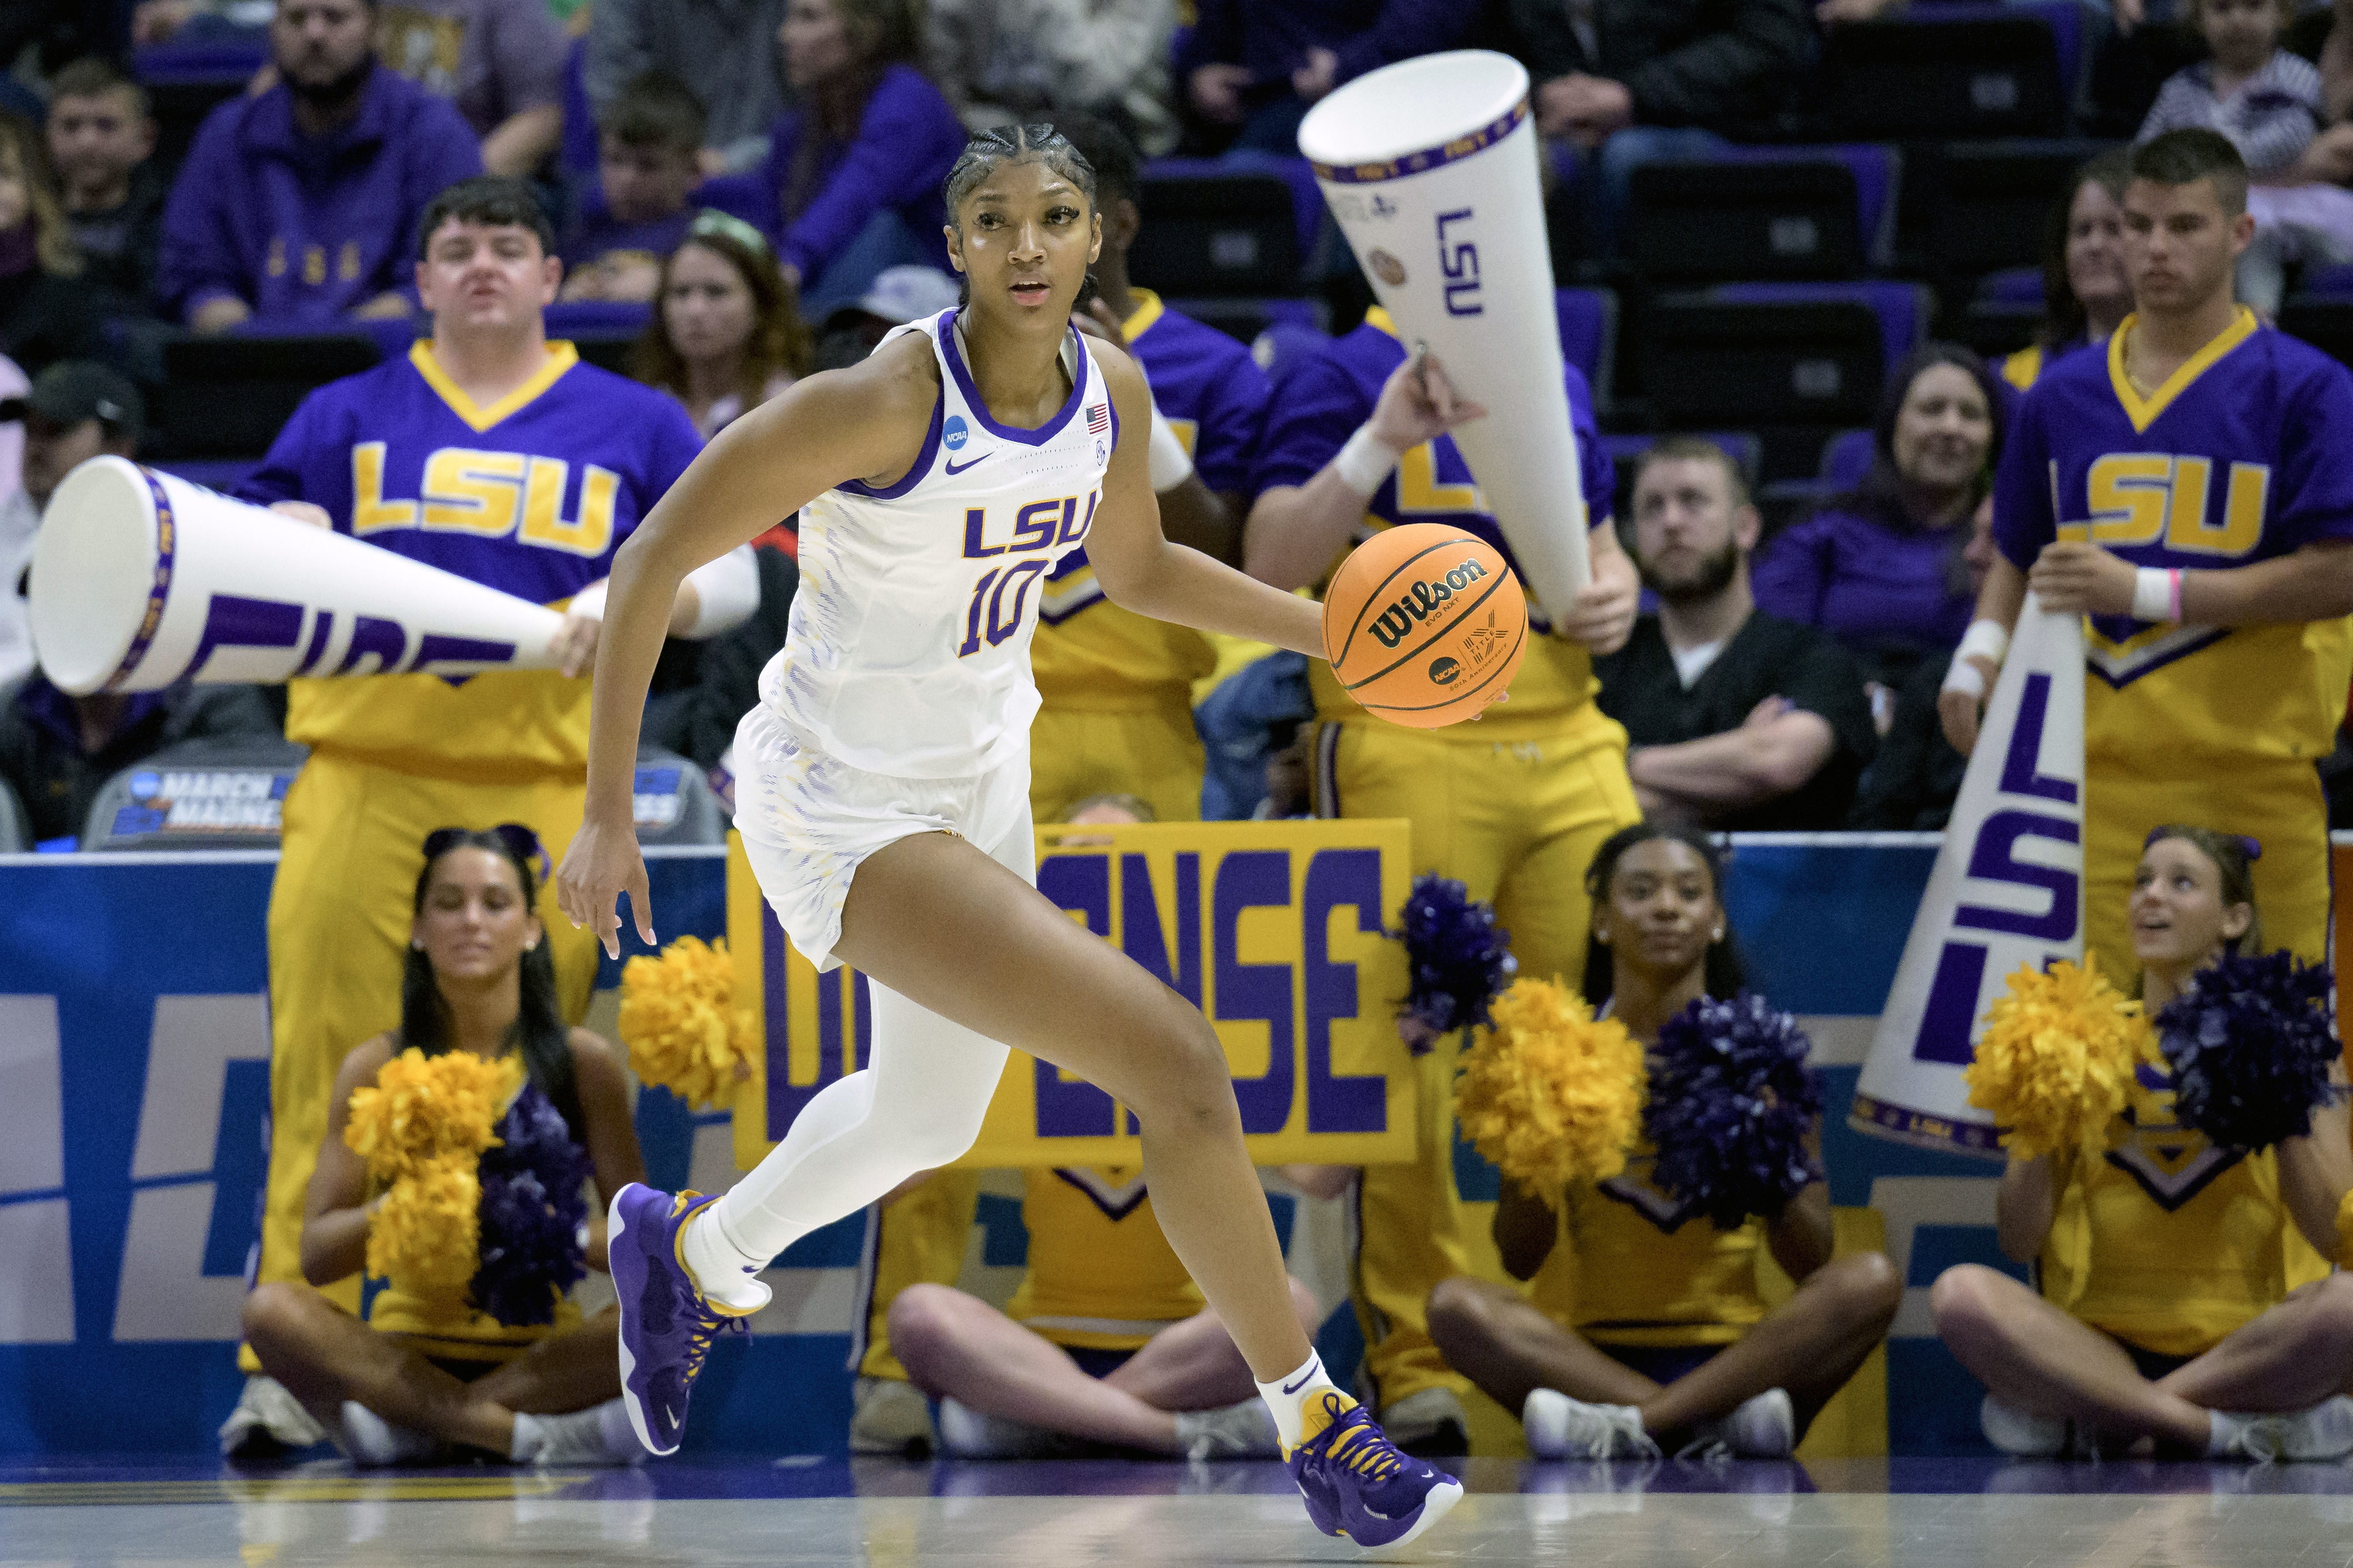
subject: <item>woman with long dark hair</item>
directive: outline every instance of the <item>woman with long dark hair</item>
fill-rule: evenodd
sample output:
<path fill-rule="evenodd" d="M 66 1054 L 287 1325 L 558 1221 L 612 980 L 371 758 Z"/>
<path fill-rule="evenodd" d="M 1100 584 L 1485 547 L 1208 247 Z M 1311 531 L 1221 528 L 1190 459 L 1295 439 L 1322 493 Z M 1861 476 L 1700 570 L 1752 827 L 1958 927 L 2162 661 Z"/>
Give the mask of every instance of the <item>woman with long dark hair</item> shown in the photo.
<path fill-rule="evenodd" d="M 2129 177 L 2129 150 L 2117 147 L 2087 160 L 2076 172 L 2066 201 L 2052 209 L 2044 246 L 2042 281 L 2045 310 L 2032 344 L 2005 357 L 2000 369 L 2004 381 L 2022 393 L 2058 360 L 2086 346 L 2104 345 L 2132 309 L 2132 294 L 2124 268 L 2122 195 Z"/>
<path fill-rule="evenodd" d="M 948 258 L 939 237 L 946 221 L 940 188 L 965 143 L 965 132 L 951 104 L 917 65 L 923 43 L 919 0 L 792 0 L 778 32 L 787 78 L 802 104 L 776 122 L 762 179 L 761 201 L 773 204 L 765 222 L 784 267 L 812 305 L 829 305 L 858 297 L 875 276 L 890 266 L 916 262 L 945 270 Z"/>
<path fill-rule="evenodd" d="M 1451 1365 L 1523 1418 L 1531 1450 L 1542 1458 L 1656 1456 L 1663 1447 L 1722 1447 L 1741 1458 L 1786 1458 L 1817 1414 L 1886 1334 L 1903 1288 L 1887 1258 L 1873 1251 L 1836 1258 L 1827 1181 L 1818 1176 L 1774 1214 L 1725 1230 L 1651 1184 L 1651 1151 L 1641 1150 L 1620 1176 L 1557 1194 L 1537 1194 L 1505 1177 L 1493 1227 L 1505 1270 L 1535 1284 L 1532 1295 L 1467 1275 L 1440 1283 L 1428 1303 L 1429 1330 Z M 1585 975 L 1588 994 L 1649 1049 L 1668 1022 L 1702 996 L 1730 999 L 1743 982 L 1723 902 L 1724 861 L 1712 840 L 1695 829 L 1649 821 L 1620 831 L 1601 846 L 1587 876 L 1593 909 Z M 1798 1286 L 1791 1298 L 1768 1310 L 1759 1291 L 1757 1267 L 1767 1251 Z M 1819 1165 L 1819 1124 L 1808 1139 Z"/>
<path fill-rule="evenodd" d="M 2337 1218 L 2353 1176 L 2342 1064 L 2330 1074 L 2337 1097 L 2312 1109 L 2309 1131 L 2263 1149 L 2225 1148 L 2174 1118 L 2174 1082 L 2165 1074 L 2153 1103 L 2121 1112 L 2111 1144 L 2100 1156 L 2010 1154 L 1996 1197 L 1997 1237 L 2004 1257 L 2036 1267 L 2033 1285 L 1983 1265 L 1957 1265 L 1938 1277 L 1929 1297 L 1938 1335 L 1988 1390 L 1980 1413 L 1985 1437 L 2001 1451 L 2023 1458 L 2093 1457 L 2146 1447 L 2179 1457 L 2334 1460 L 2353 1450 L 2353 1277 L 2328 1268 L 2341 1245 Z M 2200 974 L 2226 955 L 2257 957 L 2267 952 L 2254 895 L 2253 841 L 2199 826 L 2165 824 L 2148 835 L 2128 903 L 2143 1006 L 2152 1016 L 2199 984 Z"/>
<path fill-rule="evenodd" d="M 632 378 L 669 392 L 682 403 L 706 441 L 738 416 L 783 391 L 813 366 L 814 337 L 798 307 L 798 290 L 778 268 L 773 251 L 758 229 L 727 214 L 709 209 L 694 219 L 686 237 L 660 265 L 651 316 L 630 354 Z"/>
<path fill-rule="evenodd" d="M 512 825 L 485 832 L 445 827 L 427 837 L 414 894 L 412 939 L 403 968 L 399 1027 L 353 1048 L 338 1070 L 327 1129 L 308 1192 L 301 1247 L 305 1284 L 266 1282 L 247 1298 L 244 1333 L 269 1373 L 285 1385 L 357 1464 L 416 1462 L 451 1451 L 542 1464 L 625 1463 L 639 1452 L 620 1404 L 616 1359 L 617 1313 L 609 1307 L 585 1323 L 566 1296 L 546 1324 L 508 1325 L 468 1300 L 427 1298 L 389 1285 L 376 1293 L 364 1323 L 328 1300 L 317 1289 L 362 1271 L 385 1194 L 371 1191 L 368 1167 L 344 1140 L 354 1093 L 375 1084 L 389 1061 L 412 1047 L 428 1058 L 463 1050 L 491 1060 L 513 1056 L 583 1151 L 599 1194 L 610 1194 L 644 1176 L 625 1072 L 610 1047 L 594 1034 L 565 1025 L 544 934 L 533 909 L 541 848 L 530 829 Z M 584 1264 L 606 1268 L 602 1218 L 590 1220 Z"/>
<path fill-rule="evenodd" d="M 1854 652 L 1873 683 L 1896 689 L 1921 658 L 1945 656 L 1958 643 L 1974 610 L 1964 560 L 1972 513 L 1986 501 L 2000 449 L 2007 394 L 1976 353 L 1954 344 L 1929 342 L 1913 353 L 1887 382 L 1873 429 L 1873 461 L 1857 487 L 1768 539 L 1750 564 L 1756 606 L 1784 619 L 1820 628 Z"/>
<path fill-rule="evenodd" d="M 794 1241 L 971 1148 L 1012 1046 L 1097 1084 L 1137 1116 L 1145 1176 L 1161 1230 L 1249 1365 L 1316 1527 L 1370 1547 L 1409 1541 L 1460 1500 L 1460 1483 L 1398 1452 L 1367 1413 L 1329 1380 L 1299 1321 L 1219 1037 L 1202 1015 L 1143 967 L 1072 923 L 1036 889 L 1027 737 L 1039 700 L 1029 661 L 1047 569 L 1082 541 L 1105 595 L 1138 614 L 1314 655 L 1323 647 L 1318 608 L 1163 537 L 1147 459 L 1152 402 L 1142 374 L 1121 347 L 1077 333 L 1071 319 L 1103 240 L 1092 166 L 1050 125 L 978 133 L 956 163 L 944 192 L 952 260 L 970 285 L 965 304 L 895 331 L 858 367 L 809 376 L 714 439 L 618 553 L 594 689 L 588 810 L 558 878 L 563 910 L 617 951 L 620 892 L 649 941 L 649 890 L 629 803 L 645 694 L 661 642 L 663 586 L 798 510 L 805 573 L 786 640 L 736 734 L 737 822 L 754 873 L 794 947 L 823 970 L 851 963 L 870 980 L 872 1035 L 861 1066 L 813 1096 L 770 1153 L 722 1198 L 627 1187 L 614 1199 L 612 1229 L 628 1411 L 648 1447 L 672 1450 L 712 1336 L 765 1302 L 756 1274 Z"/>

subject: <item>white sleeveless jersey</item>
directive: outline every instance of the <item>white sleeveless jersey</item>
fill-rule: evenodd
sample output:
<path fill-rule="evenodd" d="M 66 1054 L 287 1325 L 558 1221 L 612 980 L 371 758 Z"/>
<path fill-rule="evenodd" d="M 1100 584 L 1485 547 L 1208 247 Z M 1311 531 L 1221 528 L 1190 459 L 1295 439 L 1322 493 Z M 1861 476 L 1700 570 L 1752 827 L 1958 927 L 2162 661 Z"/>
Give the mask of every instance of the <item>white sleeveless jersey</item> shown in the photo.
<path fill-rule="evenodd" d="M 1047 573 L 1088 534 L 1119 426 L 1108 391 L 1081 334 L 1070 330 L 1061 358 L 1073 387 L 1060 411 L 1035 431 L 998 426 L 988 415 L 965 364 L 952 310 L 890 333 L 925 333 L 940 365 L 941 391 L 921 455 L 904 478 L 885 489 L 847 481 L 803 508 L 800 523 L 800 584 L 791 608 L 786 646 L 762 674 L 761 700 L 824 752 L 863 771 L 902 777 L 941 778 L 981 774 L 1020 755 L 1039 704 L 1029 655 Z"/>

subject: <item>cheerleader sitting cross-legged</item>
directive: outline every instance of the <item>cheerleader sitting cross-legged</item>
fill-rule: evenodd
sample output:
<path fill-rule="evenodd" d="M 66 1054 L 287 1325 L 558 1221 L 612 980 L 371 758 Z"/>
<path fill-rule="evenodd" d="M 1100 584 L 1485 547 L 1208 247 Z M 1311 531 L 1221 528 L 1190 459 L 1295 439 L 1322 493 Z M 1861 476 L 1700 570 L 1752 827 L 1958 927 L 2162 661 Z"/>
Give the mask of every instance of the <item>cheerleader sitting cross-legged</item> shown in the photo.
<path fill-rule="evenodd" d="M 401 993 L 401 1026 L 351 1050 L 340 1068 L 300 1236 L 304 1282 L 263 1282 L 247 1298 L 242 1327 L 268 1373 L 292 1392 L 356 1465 L 387 1465 L 465 1454 L 544 1464 L 619 1464 L 641 1456 L 621 1403 L 613 1308 L 584 1322 L 566 1290 L 586 1267 L 605 1268 L 604 1218 L 591 1218 L 580 1187 L 586 1174 L 607 1194 L 644 1176 L 624 1069 L 598 1037 L 564 1025 L 542 924 L 533 913 L 538 842 L 529 829 L 511 825 L 490 832 L 442 828 L 427 838 Z M 390 1276 L 362 1322 L 321 1292 L 364 1268 Z"/>
<path fill-rule="evenodd" d="M 2037 1266 L 2037 1289 L 1989 1267 L 1961 1264 L 1939 1276 L 1930 1298 L 1938 1334 L 1986 1388 L 1982 1428 L 1995 1447 L 2022 1458 L 2085 1457 L 2149 1448 L 2174 1455 L 2297 1460 L 2337 1459 L 2353 1447 L 2353 1279 L 2327 1268 L 2339 1248 L 2337 1214 L 2353 1179 L 2343 1064 L 2321 1021 L 2302 1104 L 2311 1104 L 2307 1131 L 2257 1147 L 2237 1146 L 2190 1125 L 2197 1088 L 2179 1073 L 2140 1068 L 2146 1098 L 2110 1122 L 2105 1151 L 2010 1157 L 1996 1200 L 1999 1242 L 2006 1257 Z M 2199 1006 L 2204 1056 L 2282 1046 L 2279 1033 L 2230 1025 L 2222 965 L 2265 952 L 2253 892 L 2251 842 L 2197 826 L 2158 827 L 2142 852 L 2127 912 L 2146 1010 L 2167 1032 L 2175 1002 Z"/>
<path fill-rule="evenodd" d="M 1659 1146 L 1646 1139 L 1620 1176 L 1572 1184 L 1558 1205 L 1506 1176 L 1493 1229 L 1505 1269 L 1535 1283 L 1529 1294 L 1471 1276 L 1448 1279 L 1431 1293 L 1430 1331 L 1451 1363 L 1506 1407 L 1522 1410 L 1529 1448 L 1540 1458 L 1653 1458 L 1662 1450 L 1786 1458 L 1812 1420 L 1885 1335 L 1901 1299 L 1901 1280 L 1876 1251 L 1834 1258 L 1832 1214 L 1820 1163 L 1819 1111 L 1788 1133 L 1801 1173 L 1755 1205 L 1778 1210 L 1723 1227 L 1727 1202 L 1664 1192 Z M 1733 1000 L 1753 1033 L 1781 1030 L 1784 1082 L 1803 1066 L 1793 1025 L 1739 991 L 1738 960 L 1726 939 L 1720 858 L 1698 831 L 1647 822 L 1620 831 L 1602 845 L 1587 877 L 1594 910 L 1586 973 L 1590 993 L 1651 1053 L 1653 1110 L 1663 1094 L 1660 1037 L 1694 1020 L 1714 1031 L 1728 1017 L 1699 1009 L 1704 997 Z M 1798 1285 L 1791 1298 L 1768 1311 L 1757 1288 L 1757 1265 L 1766 1249 Z"/>

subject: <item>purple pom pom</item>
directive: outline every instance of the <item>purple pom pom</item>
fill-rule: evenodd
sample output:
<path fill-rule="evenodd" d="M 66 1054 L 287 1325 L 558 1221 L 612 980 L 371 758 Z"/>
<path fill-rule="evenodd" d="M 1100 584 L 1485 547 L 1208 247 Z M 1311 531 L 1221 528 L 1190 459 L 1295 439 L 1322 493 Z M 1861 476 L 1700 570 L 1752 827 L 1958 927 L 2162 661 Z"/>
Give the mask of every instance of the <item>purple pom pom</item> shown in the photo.
<path fill-rule="evenodd" d="M 1402 912 L 1411 987 L 1398 1016 L 1419 1020 L 1430 1037 L 1411 1047 L 1417 1056 L 1429 1051 L 1439 1037 L 1492 1023 L 1488 1006 L 1511 982 L 1517 966 L 1508 948 L 1509 933 L 1496 927 L 1492 905 L 1469 900 L 1465 884 L 1430 873 L 1414 879 Z"/>
<path fill-rule="evenodd" d="M 2176 1090 L 2176 1119 L 2221 1147 L 2258 1150 L 2310 1131 L 2312 1110 L 2335 1097 L 2328 1074 L 2341 1052 L 2329 1019 L 2330 973 L 2325 965 L 2304 964 L 2284 951 L 2258 957 L 2225 957 L 2196 974 L 2192 985 L 2159 1012 L 2154 1021 Z"/>
<path fill-rule="evenodd" d="M 1806 1142 L 1822 1110 L 1819 1081 L 1807 1062 L 1810 1043 L 1791 1016 L 1745 990 L 1727 1001 L 1702 996 L 1663 1025 L 1649 1056 L 1650 1096 L 1644 1115 L 1644 1135 L 1657 1151 L 1652 1181 L 1688 1213 L 1706 1214 L 1719 1229 L 1734 1229 L 1750 1215 L 1776 1216 L 1790 1197 L 1823 1174 Z"/>
<path fill-rule="evenodd" d="M 480 1161 L 480 1262 L 470 1288 L 476 1306 L 510 1327 L 552 1323 L 557 1297 L 585 1275 L 581 1233 L 588 1210 L 582 1188 L 591 1167 L 586 1152 L 573 1141 L 567 1122 L 536 1084 L 525 1084 L 497 1127 L 501 1144 L 485 1151 Z"/>

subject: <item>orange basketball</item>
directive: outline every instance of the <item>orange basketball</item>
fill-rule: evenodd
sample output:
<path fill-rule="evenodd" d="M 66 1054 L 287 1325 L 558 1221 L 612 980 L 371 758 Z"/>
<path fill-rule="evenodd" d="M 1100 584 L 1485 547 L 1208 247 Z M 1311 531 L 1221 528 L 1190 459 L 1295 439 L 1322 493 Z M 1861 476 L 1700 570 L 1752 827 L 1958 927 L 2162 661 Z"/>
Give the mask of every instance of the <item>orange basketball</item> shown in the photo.
<path fill-rule="evenodd" d="M 1351 552 L 1334 575 L 1324 600 L 1323 628 L 1327 657 L 1338 683 L 1366 710 L 1401 725 L 1431 730 L 1473 717 L 1504 694 L 1522 656 L 1528 630 L 1524 591 L 1497 550 L 1472 534 L 1432 524 L 1405 524 L 1388 529 Z"/>

